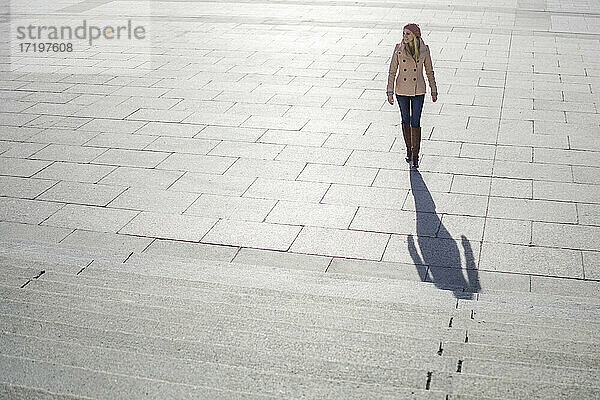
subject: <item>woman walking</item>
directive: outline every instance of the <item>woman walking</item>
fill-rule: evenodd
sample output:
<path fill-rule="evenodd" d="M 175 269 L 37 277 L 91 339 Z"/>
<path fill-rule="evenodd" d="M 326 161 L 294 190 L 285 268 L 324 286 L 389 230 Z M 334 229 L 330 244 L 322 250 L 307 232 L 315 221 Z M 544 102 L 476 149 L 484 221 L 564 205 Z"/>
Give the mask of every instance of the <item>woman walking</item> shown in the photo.
<path fill-rule="evenodd" d="M 403 39 L 401 43 L 396 44 L 390 65 L 387 87 L 387 94 L 388 102 L 393 105 L 395 93 L 400 109 L 403 135 L 407 150 L 406 162 L 412 162 L 413 169 L 418 167 L 421 133 L 420 119 L 426 91 L 426 86 L 423 75 L 424 67 L 429 82 L 433 102 L 437 101 L 437 88 L 429 49 L 422 39 L 420 29 L 417 24 L 409 23 L 403 28 Z"/>

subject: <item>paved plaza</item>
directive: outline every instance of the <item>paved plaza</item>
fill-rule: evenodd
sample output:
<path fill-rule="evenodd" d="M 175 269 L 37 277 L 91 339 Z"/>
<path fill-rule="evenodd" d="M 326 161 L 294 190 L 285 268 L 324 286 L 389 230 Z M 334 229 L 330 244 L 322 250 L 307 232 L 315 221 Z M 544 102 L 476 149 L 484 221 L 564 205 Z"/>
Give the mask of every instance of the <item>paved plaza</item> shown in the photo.
<path fill-rule="evenodd" d="M 0 398 L 313 398 L 534 399 L 600 398 L 600 54 L 600 3 L 596 0 L 440 1 L 344 0 L 65 0 L 49 2 L 2 0 L 0 20 L 0 266 L 2 304 L 0 310 Z M 385 93 L 391 56 L 407 22 L 417 22 L 431 51 L 439 95 L 435 104 L 427 93 L 422 116 L 421 161 L 417 171 L 406 162 L 398 105 L 387 104 Z M 17 37 L 18 26 L 79 26 L 84 21 L 115 30 L 131 21 L 144 38 L 84 39 L 60 47 L 23 51 L 28 40 Z"/>

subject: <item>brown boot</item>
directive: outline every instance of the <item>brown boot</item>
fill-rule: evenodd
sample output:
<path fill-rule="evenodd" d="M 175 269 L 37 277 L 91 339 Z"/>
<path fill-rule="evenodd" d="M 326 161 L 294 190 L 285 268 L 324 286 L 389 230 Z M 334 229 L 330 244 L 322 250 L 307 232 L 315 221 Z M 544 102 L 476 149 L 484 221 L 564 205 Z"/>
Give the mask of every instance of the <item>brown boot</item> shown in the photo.
<path fill-rule="evenodd" d="M 409 123 L 402 123 L 402 129 L 403 135 L 407 150 L 406 162 L 410 162 L 412 158 L 411 134 L 411 128 Z"/>
<path fill-rule="evenodd" d="M 421 127 L 411 127 L 411 134 L 412 154 L 412 158 L 413 168 L 418 168 L 418 163 L 419 157 L 418 155 L 420 150 L 421 134 Z"/>

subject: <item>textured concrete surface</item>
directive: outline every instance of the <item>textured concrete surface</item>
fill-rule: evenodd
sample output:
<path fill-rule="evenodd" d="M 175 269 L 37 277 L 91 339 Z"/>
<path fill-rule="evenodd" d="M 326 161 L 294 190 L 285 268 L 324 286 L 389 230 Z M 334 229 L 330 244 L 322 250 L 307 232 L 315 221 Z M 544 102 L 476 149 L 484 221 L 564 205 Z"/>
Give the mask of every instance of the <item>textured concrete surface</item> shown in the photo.
<path fill-rule="evenodd" d="M 460 1 L 304 1 L 120 0 L 39 2 L 11 0 L 0 3 L 0 266 L 1 283 L 0 397 L 15 398 L 283 398 L 421 398 L 425 399 L 598 398 L 600 277 L 600 6 L 593 0 Z M 432 54 L 440 98 L 434 103 L 426 96 L 422 119 L 422 158 L 418 172 L 405 163 L 398 107 L 387 104 L 385 94 L 390 56 L 406 22 L 418 22 Z M 43 41 L 17 38 L 17 26 L 127 25 L 127 19 L 144 28 L 145 39 L 73 40 L 73 52 L 20 50 L 25 43 Z"/>

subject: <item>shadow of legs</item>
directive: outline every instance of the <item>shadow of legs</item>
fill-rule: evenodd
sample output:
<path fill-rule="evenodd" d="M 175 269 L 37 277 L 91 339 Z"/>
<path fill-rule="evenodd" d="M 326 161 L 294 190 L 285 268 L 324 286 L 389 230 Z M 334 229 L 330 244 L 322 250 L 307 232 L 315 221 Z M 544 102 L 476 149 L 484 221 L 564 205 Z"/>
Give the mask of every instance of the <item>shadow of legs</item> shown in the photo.
<path fill-rule="evenodd" d="M 466 264 L 466 270 L 468 281 L 468 290 L 476 293 L 481 290 L 480 282 L 479 281 L 478 270 L 476 266 L 471 246 L 465 235 L 461 235 L 461 243 L 463 247 L 465 256 Z"/>
<path fill-rule="evenodd" d="M 452 290 L 456 298 L 473 299 L 473 292 L 480 292 L 480 286 L 478 273 L 471 245 L 465 235 L 461 235 L 461 242 L 465 257 L 466 270 L 464 270 L 458 245 L 446 229 L 437 213 L 434 201 L 420 173 L 414 170 L 410 173 L 411 189 L 415 205 L 416 217 L 416 231 L 417 235 L 416 242 L 413 236 L 409 235 L 407 240 L 409 253 L 422 281 L 431 281 L 440 289 Z M 426 272 L 421 271 L 420 266 L 428 266 Z M 438 227 L 437 232 L 431 230 L 432 225 Z"/>

